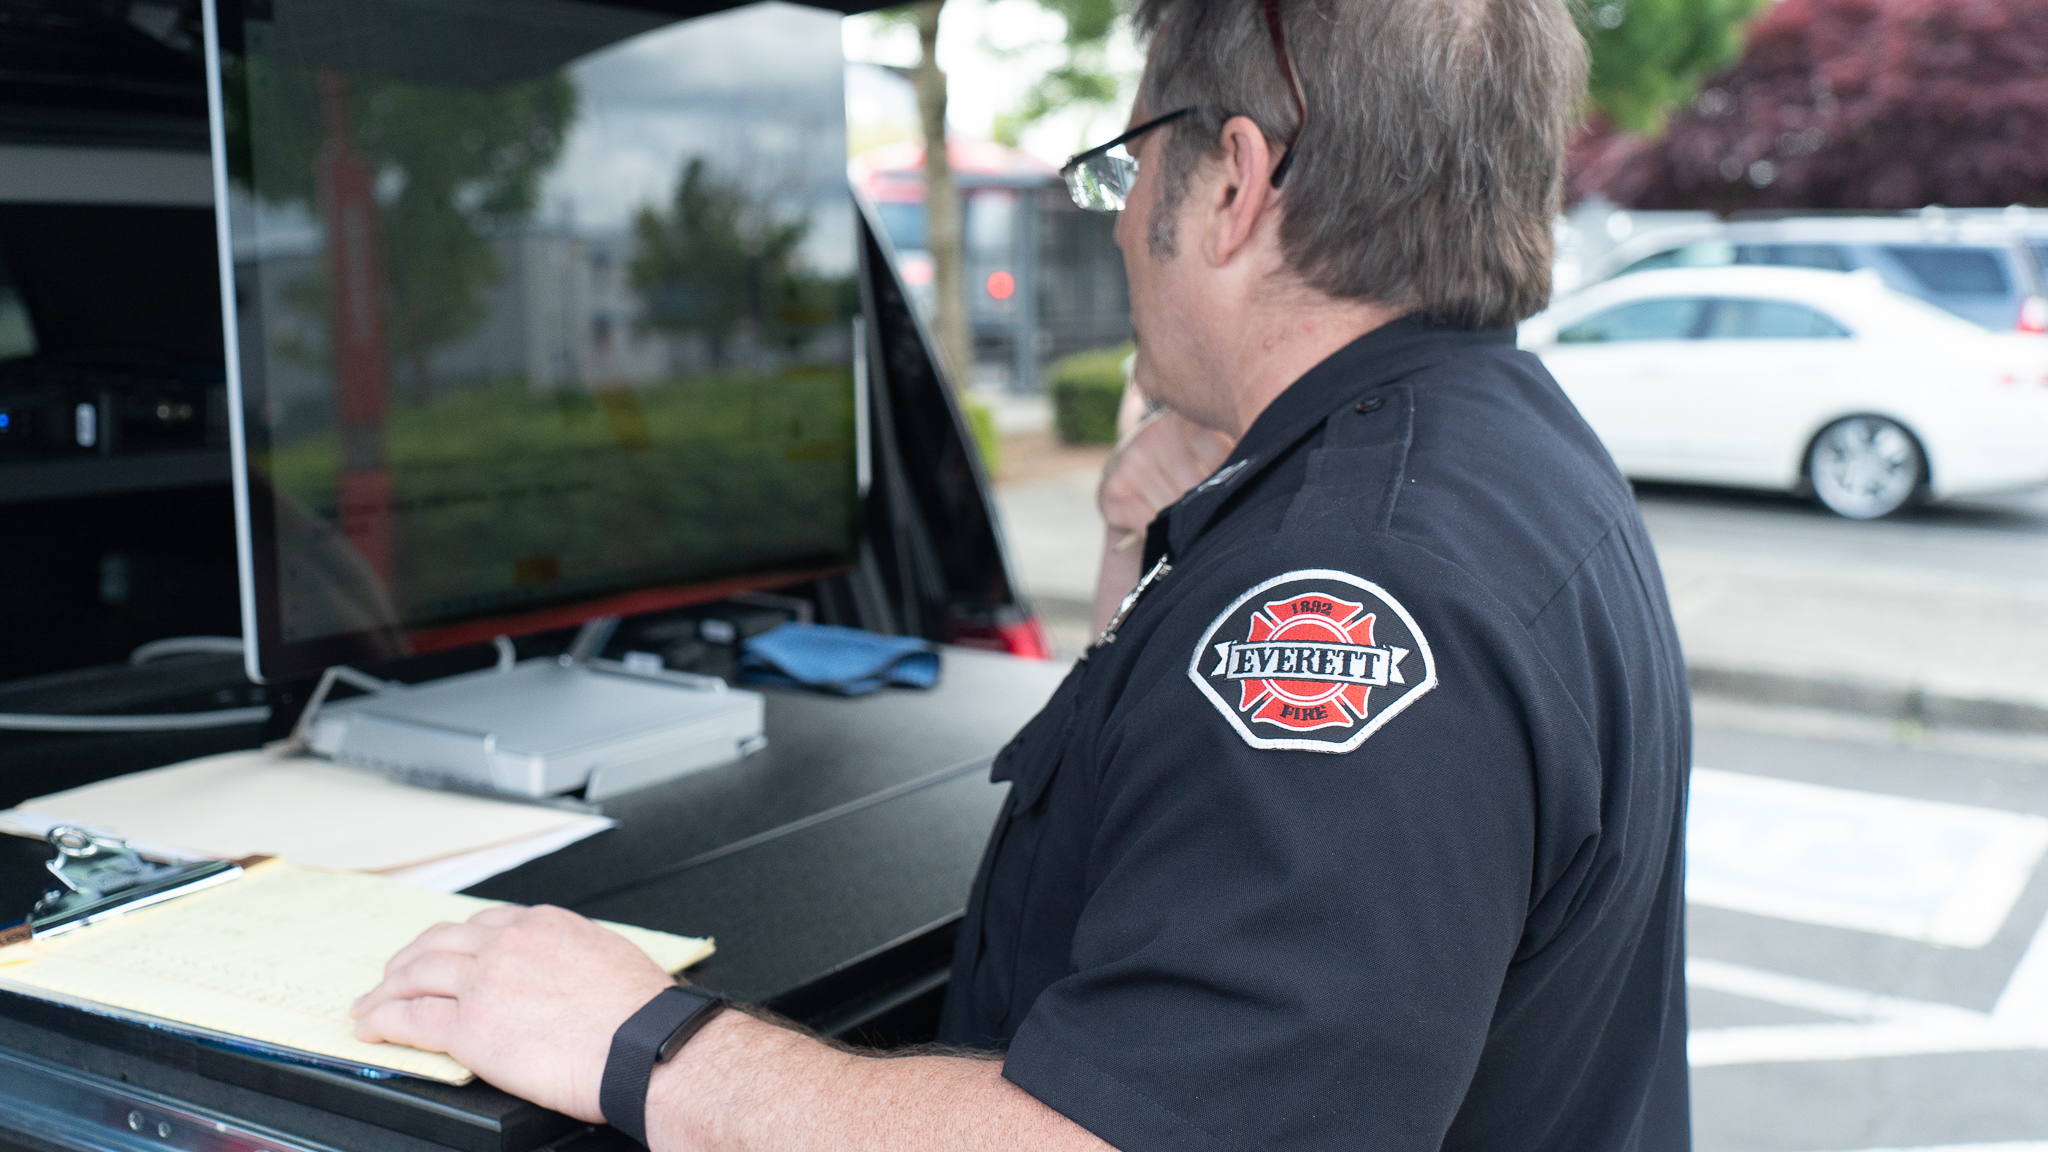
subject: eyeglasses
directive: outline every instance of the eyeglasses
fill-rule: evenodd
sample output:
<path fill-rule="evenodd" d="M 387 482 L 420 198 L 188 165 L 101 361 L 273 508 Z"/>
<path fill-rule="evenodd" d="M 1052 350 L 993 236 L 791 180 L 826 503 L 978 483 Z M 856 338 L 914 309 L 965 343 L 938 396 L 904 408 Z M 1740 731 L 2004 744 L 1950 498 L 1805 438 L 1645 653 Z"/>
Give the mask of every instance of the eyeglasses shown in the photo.
<path fill-rule="evenodd" d="M 1076 206 L 1091 211 L 1111 212 L 1123 210 L 1138 170 L 1138 161 L 1125 146 L 1143 134 L 1196 111 L 1192 105 L 1142 123 L 1106 143 L 1072 156 L 1060 170 Z M 1295 156 L 1295 147 L 1306 124 L 1306 101 L 1287 47 L 1279 0 L 1262 0 L 1265 21 L 1283 79 L 1288 85 L 1297 110 L 1297 126 L 1286 143 L 1284 155 L 1271 174 L 1271 186 L 1279 188 Z"/>
<path fill-rule="evenodd" d="M 1187 107 L 1150 120 L 1130 129 L 1109 142 L 1075 155 L 1060 170 L 1074 203 L 1083 209 L 1102 212 L 1120 211 L 1125 207 L 1129 190 L 1136 178 L 1139 161 L 1123 146 L 1144 134 L 1193 112 L 1195 107 Z"/>

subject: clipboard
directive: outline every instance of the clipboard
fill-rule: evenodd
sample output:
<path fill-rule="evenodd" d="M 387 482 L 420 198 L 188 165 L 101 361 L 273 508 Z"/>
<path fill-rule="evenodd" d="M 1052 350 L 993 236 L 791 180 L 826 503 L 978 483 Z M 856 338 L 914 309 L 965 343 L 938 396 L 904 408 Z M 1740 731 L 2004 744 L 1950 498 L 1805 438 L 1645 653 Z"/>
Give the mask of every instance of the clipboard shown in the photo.
<path fill-rule="evenodd" d="M 45 866 L 59 885 L 46 891 L 24 918 L 0 928 L 0 948 L 26 940 L 48 938 L 237 879 L 254 860 L 169 863 L 148 860 L 124 841 L 100 836 L 70 824 L 53 827 L 45 837 L 57 853 Z"/>
<path fill-rule="evenodd" d="M 137 864 L 121 855 L 128 846 L 82 833 L 66 837 L 50 870 L 62 886 L 0 951 L 0 989 L 166 1032 L 207 1046 L 379 1079 L 406 1074 L 457 1086 L 475 1078 L 471 1070 L 445 1054 L 358 1040 L 348 1008 L 355 998 L 378 983 L 390 957 L 434 924 L 460 922 L 498 902 L 419 889 L 373 874 L 307 868 L 274 858 L 182 865 Z M 665 971 L 675 973 L 713 953 L 712 941 L 597 920 L 642 950 Z"/>

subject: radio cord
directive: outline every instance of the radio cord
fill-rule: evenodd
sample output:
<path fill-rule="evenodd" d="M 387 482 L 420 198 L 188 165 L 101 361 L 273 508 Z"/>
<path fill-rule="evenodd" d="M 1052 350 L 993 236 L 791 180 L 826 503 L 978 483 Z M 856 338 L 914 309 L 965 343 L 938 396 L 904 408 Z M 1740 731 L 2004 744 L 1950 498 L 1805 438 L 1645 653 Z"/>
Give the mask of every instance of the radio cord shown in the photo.
<path fill-rule="evenodd" d="M 0 712 L 0 730 L 62 732 L 143 732 L 211 729 L 267 722 L 273 710 L 266 704 L 186 713 L 107 715 L 73 715 Z M 164 657 L 200 653 L 237 654 L 243 651 L 243 642 L 235 637 L 195 636 L 157 640 L 141 645 L 130 654 L 129 664 L 138 666 Z"/>

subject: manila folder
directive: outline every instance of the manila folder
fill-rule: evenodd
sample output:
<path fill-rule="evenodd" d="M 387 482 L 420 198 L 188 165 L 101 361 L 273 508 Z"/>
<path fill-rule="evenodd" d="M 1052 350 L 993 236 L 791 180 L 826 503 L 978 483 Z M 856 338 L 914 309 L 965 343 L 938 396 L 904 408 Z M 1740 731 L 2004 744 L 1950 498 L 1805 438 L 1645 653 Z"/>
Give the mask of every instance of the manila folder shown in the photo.
<path fill-rule="evenodd" d="M 458 1085 L 474 1078 L 468 1069 L 447 1055 L 355 1039 L 349 1010 L 354 1000 L 380 983 L 386 961 L 437 921 L 460 922 L 497 901 L 427 892 L 376 875 L 319 871 L 271 859 L 252 866 L 237 880 L 51 938 L 0 947 L 0 989 L 179 1030 L 218 1042 L 330 1066 L 405 1073 Z M 623 925 L 605 924 L 641 948 L 666 971 L 678 972 L 712 953 L 712 942 Z"/>

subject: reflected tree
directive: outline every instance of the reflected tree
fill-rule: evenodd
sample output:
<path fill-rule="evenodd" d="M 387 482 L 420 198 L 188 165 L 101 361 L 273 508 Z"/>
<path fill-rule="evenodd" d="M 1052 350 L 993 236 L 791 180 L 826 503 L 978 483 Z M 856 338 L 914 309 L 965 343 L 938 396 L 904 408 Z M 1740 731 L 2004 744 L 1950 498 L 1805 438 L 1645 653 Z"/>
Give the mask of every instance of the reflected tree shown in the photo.
<path fill-rule="evenodd" d="M 820 284 L 802 270 L 797 251 L 811 230 L 808 218 L 782 219 L 738 181 L 716 175 L 702 156 L 685 160 L 671 202 L 664 210 L 643 206 L 634 222 L 635 253 L 629 270 L 630 282 L 645 302 L 645 324 L 660 332 L 701 337 L 713 366 L 724 366 L 731 352 L 731 337 L 747 328 L 763 343 L 787 343 L 792 334 L 778 329 L 809 327 L 810 312 L 821 308 L 829 315 L 829 303 L 817 298 Z"/>
<path fill-rule="evenodd" d="M 487 316 L 482 293 L 504 274 L 491 233 L 533 215 L 541 178 L 555 161 L 576 111 L 577 93 L 566 73 L 494 92 L 462 92 L 389 84 L 370 93 L 358 131 L 362 148 L 379 164 L 383 189 L 393 190 L 382 211 L 393 353 L 409 365 L 412 385 L 423 398 L 429 387 L 428 358 L 435 347 L 474 333 Z"/>
<path fill-rule="evenodd" d="M 393 360 L 405 366 L 411 393 L 422 401 L 432 392 L 430 361 L 434 349 L 474 333 L 489 315 L 483 293 L 504 275 L 493 237 L 534 214 L 542 178 L 558 159 L 579 103 L 571 77 L 558 72 L 532 81 L 487 91 L 446 89 L 394 82 L 356 81 L 350 97 L 354 139 L 348 142 L 374 166 L 384 253 L 385 304 Z M 313 206 L 318 195 L 315 172 L 324 141 L 316 75 L 307 69 L 255 65 L 229 78 L 256 87 L 265 118 L 254 133 L 240 120 L 230 122 L 230 152 L 239 170 L 253 164 L 258 192 L 267 200 Z M 297 292 L 301 307 L 323 313 L 330 286 L 316 279 Z M 246 185 L 249 172 L 236 172 Z"/>

